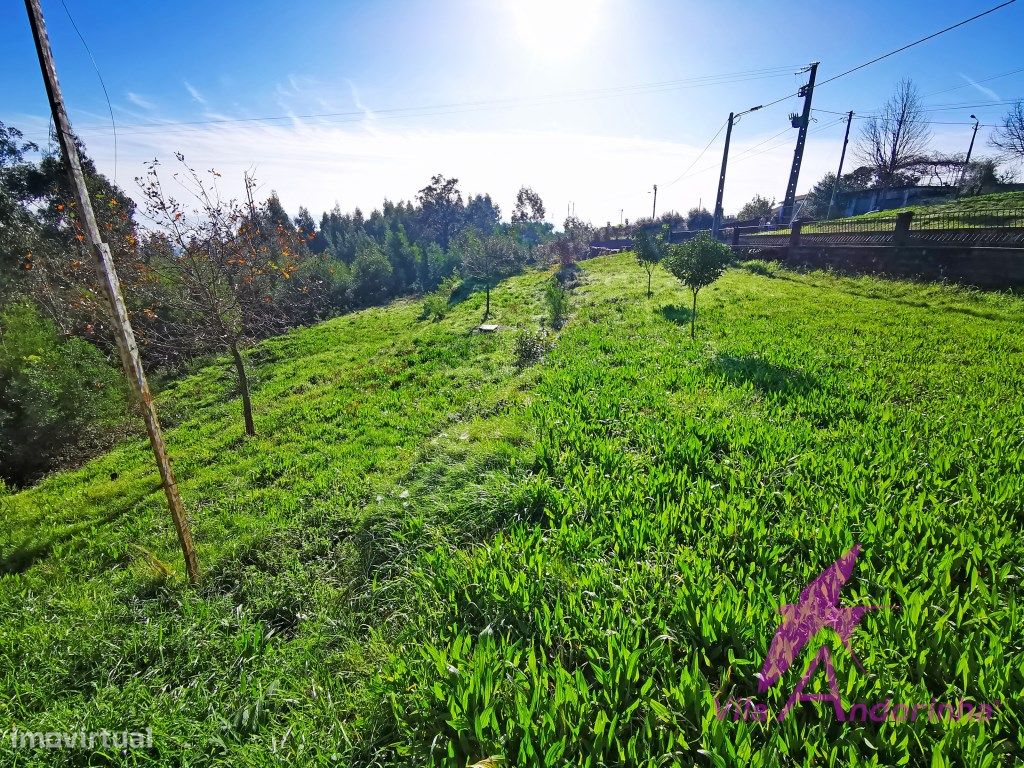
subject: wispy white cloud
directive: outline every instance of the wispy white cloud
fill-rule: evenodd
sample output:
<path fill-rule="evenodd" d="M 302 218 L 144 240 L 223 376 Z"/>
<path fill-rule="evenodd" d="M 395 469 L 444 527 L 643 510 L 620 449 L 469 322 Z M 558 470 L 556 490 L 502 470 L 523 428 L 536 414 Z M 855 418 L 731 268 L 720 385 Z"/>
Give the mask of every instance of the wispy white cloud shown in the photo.
<path fill-rule="evenodd" d="M 118 164 L 122 180 L 142 172 L 142 163 L 155 157 L 172 164 L 174 151 L 181 150 L 198 169 L 216 168 L 222 175 L 223 189 L 242 194 L 242 172 L 255 168 L 262 189 L 277 191 L 289 211 L 304 205 L 315 212 L 331 208 L 337 200 L 345 210 L 378 208 L 384 199 L 411 199 L 436 172 L 459 178 L 463 193 L 490 193 L 508 215 L 520 185 L 531 185 L 544 198 L 551 221 L 560 222 L 570 200 L 577 214 L 597 224 L 615 220 L 650 215 L 652 184 L 659 183 L 658 211 L 686 210 L 701 201 L 706 208 L 713 208 L 722 141 L 711 147 L 682 181 L 669 183 L 693 163 L 702 145 L 632 136 L 617 136 L 553 127 L 546 130 L 470 129 L 444 118 L 403 116 L 402 120 L 373 111 L 354 82 L 328 83 L 303 75 L 291 75 L 279 81 L 267 95 L 286 120 L 275 122 L 245 119 L 253 105 L 214 105 L 187 81 L 182 82 L 210 124 L 151 128 L 126 127 L 118 132 Z M 792 143 L 768 140 L 769 132 L 733 139 L 725 199 L 726 211 L 734 211 L 756 194 L 782 198 L 792 156 Z M 838 163 L 843 125 L 809 137 L 799 191 L 804 191 Z M 109 131 L 100 115 L 78 128 L 99 168 L 108 172 L 113 166 Z M 130 93 L 132 103 L 146 110 L 137 122 L 151 123 L 163 117 L 146 98 Z M 960 144 L 936 131 L 935 148 L 952 149 Z M 321 120 L 300 117 L 314 112 L 349 113 Z M 129 181 L 126 192 L 139 196 Z M 45 121 L 36 132 L 45 137 Z M 264 106 L 257 115 L 275 111 Z"/>
<path fill-rule="evenodd" d="M 142 96 L 129 90 L 126 94 L 128 101 L 140 108 L 146 110 L 152 110 L 156 108 L 155 104 Z"/>
<path fill-rule="evenodd" d="M 960 72 L 960 77 L 964 79 L 969 84 L 979 92 L 991 100 L 996 101 L 1001 100 L 1000 95 L 992 89 L 985 86 L 977 82 L 968 76 Z"/>
<path fill-rule="evenodd" d="M 197 89 L 186 80 L 183 83 L 183 84 L 193 100 L 199 104 L 205 106 L 207 105 L 207 101 L 198 89 Z"/>
<path fill-rule="evenodd" d="M 380 121 L 343 124 L 298 120 L 279 125 L 232 123 L 182 128 L 127 130 L 119 134 L 119 167 L 141 170 L 142 161 L 157 157 L 172 164 L 174 151 L 181 150 L 197 169 L 215 168 L 223 174 L 224 189 L 240 195 L 242 172 L 254 168 L 263 189 L 277 191 L 289 211 L 305 205 L 314 213 L 331 208 L 337 200 L 345 210 L 378 208 L 384 199 L 410 199 L 436 172 L 459 178 L 463 193 L 490 193 L 508 215 L 520 185 L 533 186 L 546 202 L 551 221 L 561 222 L 568 202 L 573 200 L 577 214 L 598 224 L 624 217 L 632 219 L 650 214 L 650 185 L 655 182 L 665 185 L 693 161 L 700 148 L 682 142 L 552 131 L 480 131 L 417 128 Z M 781 197 L 792 151 L 787 147 L 736 164 L 727 185 L 726 208 L 733 211 L 757 193 Z M 698 162 L 695 174 L 679 183 L 659 189 L 658 211 L 691 208 L 701 197 L 705 206 L 711 208 L 717 175 L 717 152 L 710 152 Z M 839 137 L 809 143 L 803 177 L 809 186 L 836 162 Z M 101 170 L 111 162 L 99 132 L 93 141 L 85 137 Z M 764 137 L 755 137 L 747 144 L 733 142 L 737 154 Z"/>
<path fill-rule="evenodd" d="M 376 119 L 376 115 L 374 113 L 362 100 L 358 90 L 354 83 L 350 80 L 346 79 L 351 95 L 353 103 L 358 110 L 362 111 L 365 117 L 368 121 L 372 121 Z"/>

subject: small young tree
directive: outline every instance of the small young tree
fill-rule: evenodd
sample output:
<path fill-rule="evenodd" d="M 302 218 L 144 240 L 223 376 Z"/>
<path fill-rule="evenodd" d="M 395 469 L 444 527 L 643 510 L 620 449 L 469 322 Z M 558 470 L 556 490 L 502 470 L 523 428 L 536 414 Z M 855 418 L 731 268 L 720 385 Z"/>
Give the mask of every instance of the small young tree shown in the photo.
<path fill-rule="evenodd" d="M 665 239 L 664 234 L 654 234 L 642 227 L 638 227 L 634 233 L 633 241 L 636 258 L 638 263 L 646 272 L 648 277 L 647 294 L 648 299 L 652 296 L 652 276 L 655 268 L 662 259 L 664 255 Z"/>
<path fill-rule="evenodd" d="M 160 275 L 166 289 L 167 315 L 162 338 L 153 340 L 178 352 L 186 348 L 190 354 L 219 351 L 230 353 L 238 382 L 246 434 L 255 435 L 249 380 L 241 350 L 249 342 L 285 329 L 288 323 L 284 310 L 275 300 L 280 285 L 294 277 L 307 251 L 295 229 L 278 220 L 283 213 L 272 203 L 257 206 L 253 199 L 255 182 L 251 176 L 245 175 L 246 204 L 220 199 L 215 179 L 205 183 L 179 152 L 176 156 L 184 170 L 177 179 L 196 202 L 196 208 L 191 210 L 167 193 L 158 174 L 156 161 L 151 162 L 147 176 L 138 179 L 144 198 L 144 213 L 159 228 L 147 238 L 143 249 L 151 269 Z"/>
<path fill-rule="evenodd" d="M 711 284 L 720 277 L 731 260 L 732 254 L 730 247 L 712 238 L 709 234 L 702 232 L 684 244 L 672 246 L 662 263 L 669 272 L 691 289 L 693 296 L 691 320 L 691 339 L 695 338 L 695 325 L 697 310 L 697 295 L 701 289 Z"/>
<path fill-rule="evenodd" d="M 514 238 L 506 234 L 497 234 L 482 241 L 471 231 L 466 231 L 459 238 L 458 247 L 462 260 L 462 267 L 465 275 L 478 282 L 483 283 L 486 291 L 485 320 L 490 316 L 490 295 L 492 287 L 500 279 L 516 272 L 521 267 L 522 261 L 519 247 Z"/>

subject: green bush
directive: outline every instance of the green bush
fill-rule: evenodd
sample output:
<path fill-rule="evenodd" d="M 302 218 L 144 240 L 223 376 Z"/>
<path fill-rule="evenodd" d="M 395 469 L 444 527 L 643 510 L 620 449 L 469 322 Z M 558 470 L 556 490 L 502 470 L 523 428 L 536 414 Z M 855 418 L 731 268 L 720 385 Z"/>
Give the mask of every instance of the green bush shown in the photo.
<path fill-rule="evenodd" d="M 766 277 L 775 277 L 778 271 L 778 263 L 760 259 L 750 259 L 741 263 L 742 268 L 751 273 Z"/>
<path fill-rule="evenodd" d="M 551 343 L 544 332 L 533 333 L 526 331 L 521 331 L 516 337 L 514 345 L 514 352 L 516 364 L 519 368 L 524 368 L 541 360 L 551 347 Z"/>
<path fill-rule="evenodd" d="M 380 303 L 387 299 L 392 288 L 394 277 L 391 263 L 374 242 L 367 240 L 360 248 L 351 266 L 351 288 L 353 303 L 358 306 L 369 306 Z"/>
<path fill-rule="evenodd" d="M 439 320 L 444 318 L 448 310 L 452 295 L 461 282 L 457 275 L 450 275 L 443 280 L 436 291 L 427 295 L 424 299 L 421 319 Z"/>
<path fill-rule="evenodd" d="M 560 328 L 564 323 L 568 310 L 569 304 L 568 293 L 563 286 L 559 283 L 557 279 L 553 278 L 545 285 L 545 300 L 548 311 L 548 318 L 552 327 L 556 329 Z"/>
<path fill-rule="evenodd" d="M 28 302 L 8 305 L 0 314 L 0 477 L 16 485 L 28 483 L 50 470 L 75 463 L 108 445 L 125 423 L 127 398 L 126 382 L 97 347 L 80 338 L 61 339 L 54 324 Z"/>

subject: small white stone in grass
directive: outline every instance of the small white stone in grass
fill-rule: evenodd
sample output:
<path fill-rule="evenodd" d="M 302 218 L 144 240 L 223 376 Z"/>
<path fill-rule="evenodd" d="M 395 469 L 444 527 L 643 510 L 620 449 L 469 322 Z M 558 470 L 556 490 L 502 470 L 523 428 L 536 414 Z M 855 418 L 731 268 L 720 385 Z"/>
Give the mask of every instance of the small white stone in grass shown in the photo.
<path fill-rule="evenodd" d="M 379 504 L 379 502 L 383 501 L 383 496 L 379 494 L 376 496 L 376 500 Z"/>
<path fill-rule="evenodd" d="M 404 490 L 399 494 L 399 498 L 405 499 L 409 497 L 409 495 L 410 495 L 408 490 Z"/>
<path fill-rule="evenodd" d="M 460 434 L 459 439 L 462 441 L 466 441 L 470 438 L 469 437 L 468 433 L 464 432 Z"/>

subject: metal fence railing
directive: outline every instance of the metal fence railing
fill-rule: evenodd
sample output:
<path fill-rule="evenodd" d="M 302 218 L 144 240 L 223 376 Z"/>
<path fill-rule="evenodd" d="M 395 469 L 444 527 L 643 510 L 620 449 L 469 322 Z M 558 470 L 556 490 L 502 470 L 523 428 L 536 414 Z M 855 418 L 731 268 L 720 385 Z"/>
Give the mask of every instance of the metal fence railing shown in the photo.
<path fill-rule="evenodd" d="M 774 248 L 793 245 L 820 246 L 860 245 L 864 246 L 919 245 L 1024 248 L 1024 208 L 1001 209 L 916 212 L 816 221 L 801 222 L 795 239 L 792 226 L 723 226 L 718 234 L 718 239 L 736 246 Z M 697 235 L 699 231 L 672 231 L 669 236 L 669 243 L 682 243 Z M 628 248 L 628 241 L 609 241 L 596 244 L 614 249 Z"/>
<path fill-rule="evenodd" d="M 915 213 L 910 225 L 910 230 L 947 230 L 984 228 L 999 229 L 1011 229 L 1024 228 L 1024 209 L 995 209 L 972 211 L 962 209 L 957 211 L 946 211 Z"/>

